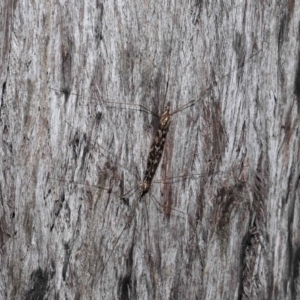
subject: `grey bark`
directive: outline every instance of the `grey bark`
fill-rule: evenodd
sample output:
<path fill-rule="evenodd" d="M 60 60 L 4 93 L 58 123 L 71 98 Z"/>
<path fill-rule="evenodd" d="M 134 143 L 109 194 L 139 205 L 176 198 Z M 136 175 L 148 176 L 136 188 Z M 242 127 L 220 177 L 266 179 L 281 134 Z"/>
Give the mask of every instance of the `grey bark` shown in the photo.
<path fill-rule="evenodd" d="M 300 94 L 299 28 L 300 6 L 294 1 L 134 1 L 1 1 L 0 36 L 1 155 L 0 190 L 0 299 L 300 299 L 299 164 L 299 116 Z M 125 103 L 140 104 L 159 115 L 169 100 L 172 111 L 196 98 L 195 105 L 173 115 L 162 160 L 152 185 L 151 194 L 138 201 L 138 191 L 128 194 L 129 206 L 119 197 L 139 184 L 145 170 L 147 156 L 157 121 L 155 117 Z"/>

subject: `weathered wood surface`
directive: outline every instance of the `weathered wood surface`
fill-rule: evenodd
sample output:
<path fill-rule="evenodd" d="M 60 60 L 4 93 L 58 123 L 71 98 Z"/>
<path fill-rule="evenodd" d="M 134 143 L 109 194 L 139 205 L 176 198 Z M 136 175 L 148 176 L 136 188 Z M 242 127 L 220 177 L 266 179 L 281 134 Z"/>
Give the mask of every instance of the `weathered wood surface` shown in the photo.
<path fill-rule="evenodd" d="M 299 59 L 299 33 L 300 5 L 294 1 L 77 1 L 1 1 L 0 36 L 1 155 L 0 190 L 0 299 L 299 299 L 300 295 L 299 142 L 300 67 Z M 151 141 L 157 121 L 153 116 L 117 105 L 107 105 L 102 101 L 111 101 L 142 104 L 159 115 L 163 110 L 167 84 L 166 100 L 171 102 L 171 111 L 197 97 L 210 85 L 214 85 L 194 106 L 175 115 L 172 120 L 161 164 L 156 175 L 156 179 L 187 174 L 208 174 L 203 176 L 163 185 L 152 184 L 152 196 L 169 208 L 160 210 L 149 195 L 136 205 L 137 192 L 128 196 L 130 205 L 126 206 L 118 196 L 138 184 L 142 178 Z M 72 181 L 110 187 L 113 193 L 83 185 L 66 183 Z M 50 87 L 78 93 L 81 97 L 55 91 Z M 68 122 L 81 131 L 76 131 Z"/>

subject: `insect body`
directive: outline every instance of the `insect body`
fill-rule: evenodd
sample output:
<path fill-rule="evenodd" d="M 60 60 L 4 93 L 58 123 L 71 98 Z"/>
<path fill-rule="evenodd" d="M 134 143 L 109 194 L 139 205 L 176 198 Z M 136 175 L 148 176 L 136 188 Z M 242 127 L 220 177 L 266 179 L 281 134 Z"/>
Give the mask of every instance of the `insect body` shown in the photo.
<path fill-rule="evenodd" d="M 159 119 L 159 127 L 151 145 L 147 159 L 147 163 L 145 173 L 142 181 L 139 186 L 140 188 L 139 201 L 144 196 L 149 193 L 150 188 L 156 171 L 159 165 L 161 159 L 165 144 L 166 138 L 168 133 L 171 120 L 171 116 L 184 109 L 192 106 L 202 98 L 200 96 L 195 99 L 189 102 L 183 106 L 171 113 L 170 112 L 170 104 L 168 103 L 163 113 Z M 112 247 L 112 249 L 104 263 L 101 274 L 102 274 L 110 258 L 122 235 L 126 229 L 130 227 L 131 221 L 136 215 L 136 206 L 133 204 L 131 217 L 128 220 L 118 236 Z M 139 106 L 141 111 L 149 112 L 150 111 L 140 105 Z M 205 90 L 205 91 L 201 96 L 205 94 L 209 90 L 213 87 L 212 86 Z M 124 200 L 128 200 L 122 195 L 122 197 L 118 196 L 120 198 Z M 112 102 L 103 101 L 110 105 Z M 154 199 L 156 203 L 160 204 Z M 165 97 L 166 100 L 166 94 Z"/>
<path fill-rule="evenodd" d="M 141 111 L 147 112 L 160 119 L 159 123 L 159 127 L 151 145 L 147 160 L 147 164 L 145 174 L 142 182 L 139 186 L 140 188 L 140 192 L 139 199 L 141 200 L 142 197 L 148 193 L 156 171 L 159 165 L 162 155 L 171 120 L 171 116 L 185 109 L 194 105 L 196 101 L 192 100 L 179 108 L 172 113 L 170 113 L 170 102 L 167 103 L 165 110 L 161 116 L 159 117 L 147 109 L 140 105 Z M 159 202 L 155 200 L 156 203 L 162 206 Z"/>
<path fill-rule="evenodd" d="M 170 104 L 168 102 L 164 112 L 160 118 L 159 127 L 151 145 L 147 160 L 147 165 L 144 177 L 142 182 L 140 185 L 140 191 L 139 200 L 141 200 L 143 196 L 149 193 L 152 181 L 161 159 L 166 139 L 168 133 L 171 120 L 170 108 Z M 103 272 L 117 244 L 126 228 L 130 226 L 130 222 L 135 215 L 135 207 L 133 207 L 133 212 L 127 223 L 124 227 L 117 239 L 110 254 L 103 267 L 102 272 Z M 157 200 L 155 200 L 156 203 L 162 206 Z M 174 114 L 182 109 L 179 109 L 172 114 Z M 180 210 L 175 210 L 177 211 L 182 213 Z"/>
<path fill-rule="evenodd" d="M 140 185 L 141 190 L 140 199 L 149 191 L 152 181 L 158 166 L 161 159 L 164 147 L 167 134 L 169 130 L 170 122 L 171 120 L 169 110 L 170 112 L 170 104 L 168 103 L 165 110 L 160 119 L 159 127 L 156 136 L 155 136 L 151 145 L 147 160 L 147 166 L 144 177 L 143 181 Z"/>

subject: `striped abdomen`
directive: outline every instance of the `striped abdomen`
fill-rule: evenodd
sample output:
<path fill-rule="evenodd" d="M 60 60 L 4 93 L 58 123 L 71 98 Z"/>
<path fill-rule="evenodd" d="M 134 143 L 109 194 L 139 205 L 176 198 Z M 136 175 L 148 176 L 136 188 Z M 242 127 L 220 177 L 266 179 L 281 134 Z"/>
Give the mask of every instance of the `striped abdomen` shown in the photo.
<path fill-rule="evenodd" d="M 169 102 L 166 108 L 160 119 L 159 127 L 156 135 L 151 145 L 150 150 L 147 161 L 147 166 L 142 184 L 140 185 L 141 193 L 140 197 L 143 197 L 148 191 L 151 185 L 152 181 L 161 159 L 164 147 L 167 134 L 169 129 L 170 121 L 170 107 Z"/>

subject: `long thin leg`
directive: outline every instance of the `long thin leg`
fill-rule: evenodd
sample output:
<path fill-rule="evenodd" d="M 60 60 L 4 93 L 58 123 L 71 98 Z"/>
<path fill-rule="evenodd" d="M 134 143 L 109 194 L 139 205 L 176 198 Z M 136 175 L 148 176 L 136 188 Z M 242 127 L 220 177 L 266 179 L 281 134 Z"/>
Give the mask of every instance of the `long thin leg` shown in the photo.
<path fill-rule="evenodd" d="M 170 208 L 170 207 L 164 205 L 158 201 L 152 193 L 149 193 L 150 196 L 154 202 L 155 203 L 164 209 L 168 208 L 169 209 L 173 210 L 182 214 L 186 215 L 186 213 L 180 210 L 174 208 Z M 186 218 L 179 216 L 178 216 L 176 216 L 184 219 Z"/>
<path fill-rule="evenodd" d="M 107 265 L 111 256 L 115 249 L 118 243 L 126 228 L 130 228 L 131 222 L 135 216 L 136 215 L 137 207 L 137 206 L 139 202 L 138 199 L 141 197 L 138 197 L 134 202 L 133 200 L 132 213 L 121 232 L 113 246 L 113 248 L 108 257 L 102 268 L 100 273 L 99 276 L 104 273 L 105 268 Z"/>
<path fill-rule="evenodd" d="M 203 96 L 214 87 L 218 84 L 216 83 L 212 85 L 211 85 L 203 91 L 201 92 L 199 96 L 180 107 L 170 114 L 171 115 L 173 115 L 189 107 L 193 106 L 196 102 L 200 101 Z M 251 55 L 248 59 L 246 59 L 242 65 L 237 68 L 237 70 L 238 70 L 242 69 L 245 65 L 247 63 L 255 56 L 259 54 L 262 50 L 261 48 L 260 50 Z M 225 78 L 229 76 L 233 71 L 230 72 L 226 74 L 221 77 L 220 78 L 221 81 Z"/>
<path fill-rule="evenodd" d="M 144 112 L 152 115 L 155 117 L 159 118 L 159 116 L 142 105 L 138 104 L 121 102 L 117 102 L 101 100 L 101 102 L 103 102 L 108 105 L 115 105 L 119 104 L 128 106 L 132 106 L 139 107 L 138 111 Z M 99 101 L 99 99 L 94 97 L 89 97 L 83 96 L 79 94 L 54 88 L 50 87 L 49 88 L 49 89 L 60 92 L 70 94 L 68 95 L 73 95 L 82 97 L 88 99 L 96 100 Z M 106 106 L 109 108 L 116 108 L 116 106 Z M 98 87 L 97 88 L 98 90 Z"/>
<path fill-rule="evenodd" d="M 133 106 L 141 108 L 138 110 L 144 112 L 145 112 L 150 114 L 154 116 L 155 117 L 159 118 L 160 117 L 142 105 L 133 103 L 117 102 L 117 103 L 110 101 L 104 101 L 105 103 L 114 105 L 119 104 L 125 105 L 128 106 Z M 99 95 L 101 94 L 99 89 L 97 85 L 97 88 Z"/>
<path fill-rule="evenodd" d="M 109 151 L 100 145 L 96 145 L 94 140 L 91 144 L 96 148 L 98 146 L 110 155 L 106 155 L 102 153 L 101 154 L 101 155 L 109 159 L 110 160 L 112 160 L 113 154 Z M 65 121 L 65 123 L 66 123 L 75 130 L 79 132 L 83 135 L 84 133 L 79 129 L 75 127 L 71 124 L 69 122 Z M 114 160 L 114 164 L 115 163 L 124 169 L 131 173 L 131 171 L 126 167 L 118 162 Z M 139 179 L 135 173 L 132 174 L 137 178 L 135 179 Z"/>

